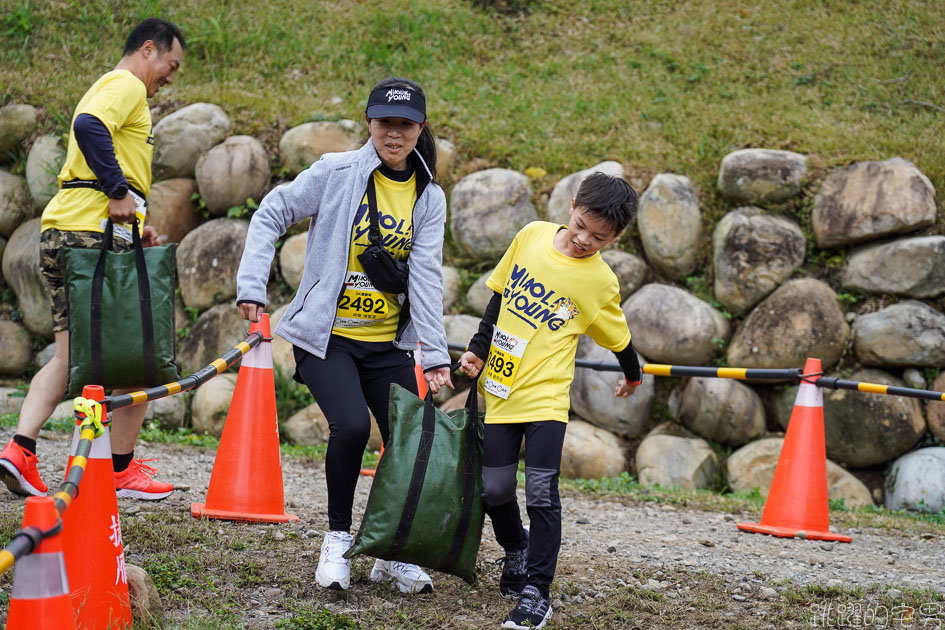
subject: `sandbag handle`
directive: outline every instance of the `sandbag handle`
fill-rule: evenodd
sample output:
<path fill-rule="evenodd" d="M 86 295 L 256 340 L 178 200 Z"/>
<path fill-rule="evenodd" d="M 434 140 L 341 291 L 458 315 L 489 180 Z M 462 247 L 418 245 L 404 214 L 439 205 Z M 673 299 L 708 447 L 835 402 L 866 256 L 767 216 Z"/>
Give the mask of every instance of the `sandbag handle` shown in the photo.
<path fill-rule="evenodd" d="M 457 526 L 450 548 L 444 559 L 443 568 L 447 570 L 451 569 L 459 559 L 461 553 L 466 540 L 471 522 L 473 504 L 478 499 L 474 495 L 478 473 L 477 459 L 479 440 L 478 373 L 470 389 L 465 405 L 467 418 L 465 449 L 463 468 L 463 480 L 460 517 Z M 458 369 L 459 363 L 456 363 L 451 371 Z"/>
<path fill-rule="evenodd" d="M 92 280 L 90 312 L 90 347 L 91 383 L 104 385 L 103 338 L 102 320 L 103 316 L 103 290 L 107 253 L 112 249 L 114 227 L 113 222 L 110 217 L 106 224 L 101 249 Z M 142 348 L 144 360 L 144 385 L 150 386 L 156 384 L 156 360 L 150 286 L 143 248 L 138 227 L 139 220 L 135 218 L 132 228 L 133 243 L 136 263 L 142 330 Z"/>
<path fill-rule="evenodd" d="M 435 410 L 432 391 L 428 391 L 424 399 L 424 406 L 421 435 L 404 505 L 394 538 L 388 553 L 389 557 L 396 557 L 401 551 L 408 538 L 416 514 L 432 448 L 435 435 Z"/>

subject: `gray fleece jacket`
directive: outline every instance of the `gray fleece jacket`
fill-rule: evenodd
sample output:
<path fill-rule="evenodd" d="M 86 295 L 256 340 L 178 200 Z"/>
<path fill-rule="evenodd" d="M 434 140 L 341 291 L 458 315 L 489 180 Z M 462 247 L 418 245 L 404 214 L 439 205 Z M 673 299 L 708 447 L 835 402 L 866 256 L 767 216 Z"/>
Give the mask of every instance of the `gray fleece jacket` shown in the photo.
<path fill-rule="evenodd" d="M 266 286 L 276 242 L 292 225 L 310 216 L 303 275 L 297 293 L 274 331 L 291 343 L 323 359 L 325 355 L 345 274 L 355 216 L 366 190 L 368 179 L 382 163 L 369 139 L 360 150 L 324 155 L 290 184 L 274 189 L 265 197 L 252 218 L 237 277 L 237 300 L 267 304 Z M 413 209 L 413 241 L 409 256 L 409 305 L 411 321 L 395 344 L 399 349 L 416 350 L 418 341 L 422 342 L 422 364 L 424 369 L 450 364 L 442 316 L 442 252 L 446 215 L 445 195 L 437 184 L 430 182 L 420 193 Z M 423 167 L 425 181 L 433 178 L 421 157 L 415 161 Z"/>

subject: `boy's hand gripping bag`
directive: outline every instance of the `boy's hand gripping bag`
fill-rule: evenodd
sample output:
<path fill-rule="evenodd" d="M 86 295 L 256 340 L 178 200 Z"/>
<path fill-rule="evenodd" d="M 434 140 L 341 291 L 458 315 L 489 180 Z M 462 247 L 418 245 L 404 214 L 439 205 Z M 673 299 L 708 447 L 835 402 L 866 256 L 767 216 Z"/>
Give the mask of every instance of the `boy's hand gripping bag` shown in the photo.
<path fill-rule="evenodd" d="M 176 331 L 174 319 L 175 263 L 175 244 L 143 248 L 136 221 L 133 228 L 134 250 L 120 253 L 112 251 L 113 223 L 108 220 L 101 249 L 63 248 L 60 253 L 69 312 L 69 351 L 68 396 L 77 396 L 87 384 L 101 385 L 107 390 L 120 387 L 152 387 L 176 381 L 180 376 L 175 360 Z"/>
<path fill-rule="evenodd" d="M 464 408 L 444 413 L 434 406 L 431 392 L 423 400 L 396 384 L 392 384 L 389 407 L 391 427 L 389 439 L 377 468 L 363 518 L 353 546 L 344 554 L 346 558 L 364 554 L 388 560 L 406 562 L 458 576 L 473 585 L 476 581 L 475 570 L 484 519 L 484 507 L 481 500 L 482 486 L 482 446 L 483 432 L 475 383 L 471 389 Z"/>

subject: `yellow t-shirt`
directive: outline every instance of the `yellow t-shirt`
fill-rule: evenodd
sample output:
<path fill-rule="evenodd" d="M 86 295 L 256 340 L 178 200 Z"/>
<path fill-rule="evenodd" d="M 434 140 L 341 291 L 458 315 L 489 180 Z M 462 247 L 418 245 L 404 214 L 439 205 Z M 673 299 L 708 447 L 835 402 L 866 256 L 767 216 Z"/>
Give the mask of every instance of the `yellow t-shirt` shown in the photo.
<path fill-rule="evenodd" d="M 370 244 L 369 235 L 370 220 L 366 193 L 355 217 L 343 292 L 339 301 L 332 333 L 356 340 L 377 342 L 395 340 L 401 306 L 397 295 L 380 291 L 372 285 L 357 257 Z M 416 198 L 416 174 L 403 182 L 394 181 L 375 170 L 374 177 L 380 234 L 383 246 L 398 260 L 407 260 L 412 244 L 412 213 Z"/>
<path fill-rule="evenodd" d="M 150 189 L 153 148 L 152 122 L 144 83 L 127 70 L 115 70 L 101 76 L 85 94 L 76 107 L 72 121 L 82 113 L 93 115 L 103 123 L 111 135 L 117 161 L 130 185 L 147 195 Z M 101 222 L 108 217 L 108 199 L 104 193 L 88 188 L 60 189 L 47 205 L 42 215 L 42 230 L 53 228 L 66 231 L 85 231 L 102 232 Z M 72 133 L 70 132 L 64 166 L 58 176 L 60 184 L 73 180 L 95 180 L 96 176 L 87 163 Z M 145 215 L 139 211 L 138 217 L 143 223 Z"/>
<path fill-rule="evenodd" d="M 630 343 L 630 333 L 620 303 L 618 279 L 598 252 L 587 258 L 572 258 L 555 250 L 553 240 L 561 225 L 538 221 L 525 226 L 517 235 L 485 284 L 503 296 L 487 359 L 478 382 L 486 402 L 485 423 L 513 423 L 553 420 L 567 423 L 570 404 L 569 390 L 574 374 L 574 358 L 580 334 L 587 334 L 603 347 L 620 352 Z"/>

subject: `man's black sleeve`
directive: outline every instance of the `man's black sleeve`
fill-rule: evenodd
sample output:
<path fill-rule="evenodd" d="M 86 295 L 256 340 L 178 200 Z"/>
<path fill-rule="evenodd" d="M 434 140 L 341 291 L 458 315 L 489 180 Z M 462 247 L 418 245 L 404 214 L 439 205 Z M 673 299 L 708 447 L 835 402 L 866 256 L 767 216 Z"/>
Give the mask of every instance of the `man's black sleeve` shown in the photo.
<path fill-rule="evenodd" d="M 631 343 L 628 343 L 627 347 L 622 351 L 614 353 L 629 385 L 638 385 L 642 383 L 642 372 L 637 355 Z"/>
<path fill-rule="evenodd" d="M 486 308 L 477 333 L 473 336 L 468 345 L 468 350 L 472 352 L 479 358 L 483 360 L 487 358 L 489 348 L 493 334 L 493 328 L 497 321 L 501 303 L 501 295 L 497 292 L 495 292 Z"/>
<path fill-rule="evenodd" d="M 103 123 L 97 118 L 90 114 L 84 113 L 77 116 L 73 126 L 73 131 L 77 144 L 89 166 L 95 175 L 105 194 L 110 198 L 119 186 L 123 185 L 127 187 L 128 183 L 116 159 L 112 137 Z"/>

